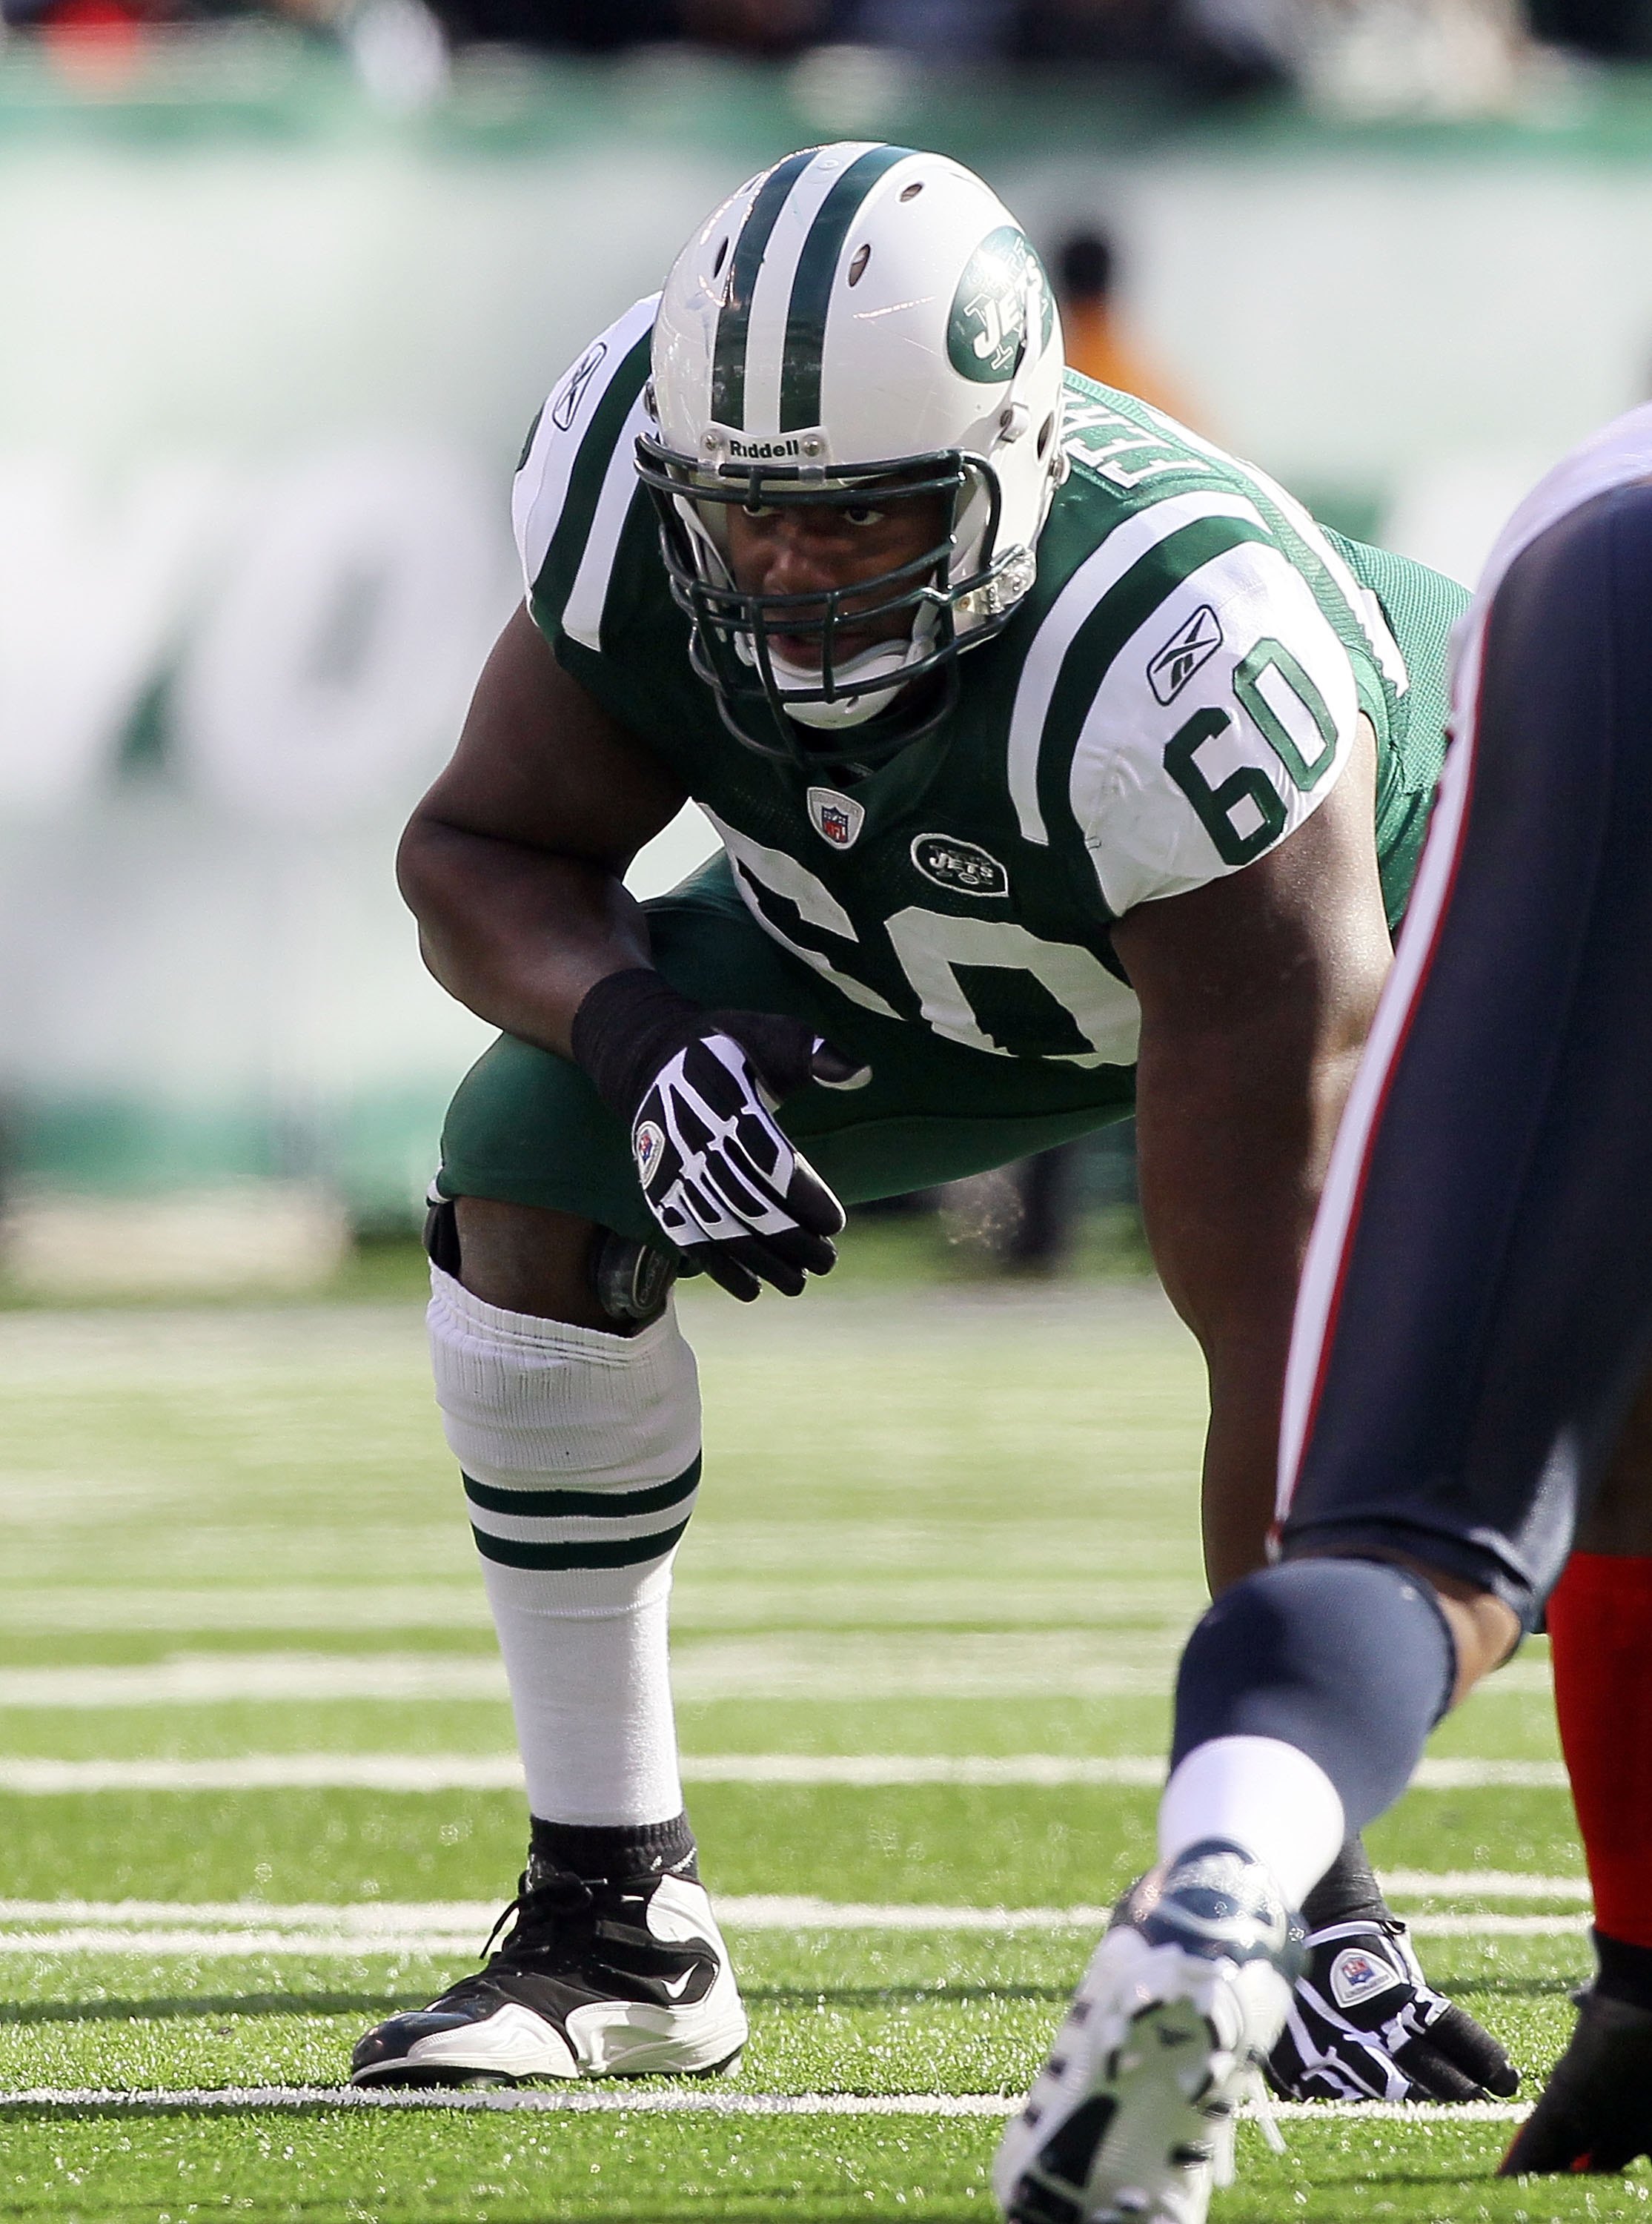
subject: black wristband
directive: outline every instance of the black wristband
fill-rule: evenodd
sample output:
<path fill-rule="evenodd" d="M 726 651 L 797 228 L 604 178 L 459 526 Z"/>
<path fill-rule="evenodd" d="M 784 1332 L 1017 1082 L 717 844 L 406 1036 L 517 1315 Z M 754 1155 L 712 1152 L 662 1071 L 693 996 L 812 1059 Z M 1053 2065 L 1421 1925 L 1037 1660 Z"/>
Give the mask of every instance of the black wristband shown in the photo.
<path fill-rule="evenodd" d="M 1316 1931 L 1338 1924 L 1362 1920 L 1382 1921 L 1392 1919 L 1361 1839 L 1355 1835 L 1346 1841 L 1333 1864 L 1304 1899 L 1302 1912 L 1310 1931 Z"/>
<path fill-rule="evenodd" d="M 653 967 L 635 967 L 607 976 L 589 989 L 575 1014 L 570 1033 L 574 1059 L 589 1076 L 604 1103 L 629 1128 L 646 1091 L 667 1060 L 700 1032 L 705 1008 L 672 988 Z"/>

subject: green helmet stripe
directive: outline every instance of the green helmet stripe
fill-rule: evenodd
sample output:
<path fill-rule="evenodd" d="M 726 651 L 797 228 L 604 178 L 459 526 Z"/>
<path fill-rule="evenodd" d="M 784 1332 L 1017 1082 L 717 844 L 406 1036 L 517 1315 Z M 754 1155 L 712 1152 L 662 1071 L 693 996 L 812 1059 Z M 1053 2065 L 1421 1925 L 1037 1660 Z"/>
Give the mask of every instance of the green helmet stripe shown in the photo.
<path fill-rule="evenodd" d="M 767 244 L 780 212 L 796 180 L 814 160 L 816 150 L 809 148 L 786 158 L 769 174 L 753 202 L 735 246 L 724 304 L 719 314 L 714 349 L 711 384 L 711 419 L 717 423 L 743 429 L 747 344 L 753 290 Z"/>
<path fill-rule="evenodd" d="M 804 243 L 793 279 L 784 351 L 779 428 L 782 433 L 817 425 L 820 420 L 823 340 L 832 284 L 845 238 L 868 192 L 878 179 L 913 151 L 903 147 L 880 144 L 858 157 L 827 193 Z"/>

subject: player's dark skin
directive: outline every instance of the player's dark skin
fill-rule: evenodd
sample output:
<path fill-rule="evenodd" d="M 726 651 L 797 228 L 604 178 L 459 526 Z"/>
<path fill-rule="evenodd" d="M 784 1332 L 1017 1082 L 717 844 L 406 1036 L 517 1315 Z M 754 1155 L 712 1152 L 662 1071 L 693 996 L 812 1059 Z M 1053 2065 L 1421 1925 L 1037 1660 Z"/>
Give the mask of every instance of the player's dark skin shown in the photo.
<path fill-rule="evenodd" d="M 1113 943 L 1142 1005 L 1137 1125 L 1144 1221 L 1164 1286 L 1206 1354 L 1211 1401 L 1202 1493 L 1207 1573 L 1217 1590 L 1262 1564 L 1273 1501 L 1282 1386 L 1296 1284 L 1329 1150 L 1390 957 L 1372 835 L 1376 738 L 1363 717 L 1354 760 L 1303 826 L 1245 869 L 1183 895 L 1144 904 L 1114 925 Z M 671 821 L 686 798 L 676 778 L 561 668 L 524 607 L 507 624 L 482 672 L 456 754 L 411 821 L 400 853 L 400 875 L 431 971 L 457 999 L 498 1027 L 566 1058 L 573 1014 L 595 982 L 650 958 L 646 916 L 621 879 L 637 850 Z M 848 586 L 920 554 L 939 537 L 939 515 L 921 502 L 861 514 L 824 508 L 728 514 L 730 563 L 742 587 L 794 594 Z M 466 1197 L 457 1203 L 463 1280 L 482 1300 L 531 1315 L 614 1331 L 586 1283 L 592 1223 L 540 1209 Z M 1516 1635 L 1510 1610 L 1454 1578 L 1437 1575 L 1468 1682 L 1504 1656 Z M 791 647 L 798 661 L 819 660 L 804 635 Z"/>

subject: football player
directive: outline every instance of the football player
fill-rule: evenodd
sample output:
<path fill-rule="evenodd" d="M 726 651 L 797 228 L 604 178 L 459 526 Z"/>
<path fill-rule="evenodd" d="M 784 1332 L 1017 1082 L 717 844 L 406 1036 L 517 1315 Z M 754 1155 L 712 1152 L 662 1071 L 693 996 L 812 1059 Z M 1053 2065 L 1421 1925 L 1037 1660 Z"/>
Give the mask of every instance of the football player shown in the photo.
<path fill-rule="evenodd" d="M 431 1231 L 435 1373 L 510 1682 L 532 1813 L 530 1858 L 501 1951 L 423 2012 L 394 2016 L 361 2042 L 354 2074 L 369 2082 L 715 2069 L 739 2052 L 747 2027 L 684 1814 L 666 1669 L 666 1593 L 701 1472 L 697 1374 L 669 1301 L 675 1273 L 702 1271 L 741 1300 L 829 1270 L 845 1200 L 910 1191 L 1017 1159 L 1137 1111 L 1145 1216 L 1161 1273 L 1209 1362 L 1207 1562 L 1219 1590 L 1262 1562 L 1293 1293 L 1331 1140 L 1387 968 L 1442 755 L 1444 642 L 1462 597 L 1435 575 L 1326 532 L 1274 483 L 1132 398 L 1065 376 L 1056 308 L 1025 235 L 980 180 L 943 156 L 860 142 L 798 152 L 742 186 L 697 227 L 664 286 L 592 341 L 552 394 L 526 444 L 514 505 L 528 595 L 491 654 L 456 755 L 407 831 L 402 878 L 436 976 L 501 1032 L 451 1106 Z M 1434 2038 L 1374 2071 L 1384 2091 L 1466 2097 L 1513 2073 L 1408 1967 L 1407 2002 Z M 640 907 L 621 875 L 690 796 L 716 825 L 723 854 L 672 895 Z M 1390 1950 L 1390 1919 L 1355 1845 L 1310 1908 L 1316 1926 Z M 1371 2076 L 1367 2037 L 1332 2011 L 1316 2019 L 1316 2057 Z"/>
<path fill-rule="evenodd" d="M 999 2151 L 997 2189 L 1017 2224 L 1082 2224 L 1121 2217 L 1197 2224 L 1240 2090 L 1278 2041 L 1304 2058 L 1299 1904 L 1343 1841 L 1403 1791 L 1433 1723 L 1533 1627 L 1577 1539 L 1551 1618 L 1561 1727 L 1596 1896 L 1597 1968 L 1568 2050 L 1504 2161 L 1503 2172 L 1610 2171 L 1652 2150 L 1652 1785 L 1645 1758 L 1652 1732 L 1652 408 L 1611 425 L 1544 480 L 1505 529 L 1460 640 L 1453 751 L 1409 919 L 1335 1151 L 1303 1278 L 1283 1410 L 1278 1564 L 1233 1584 L 1207 1612 L 1183 1654 L 1157 1868 L 1127 1896 L 1093 1962 L 1053 2057 Z M 1402 1974 L 1352 1940 L 1328 1970 L 1330 1991 L 1365 2020 L 1377 2050 L 1403 2059 L 1410 2012 Z"/>

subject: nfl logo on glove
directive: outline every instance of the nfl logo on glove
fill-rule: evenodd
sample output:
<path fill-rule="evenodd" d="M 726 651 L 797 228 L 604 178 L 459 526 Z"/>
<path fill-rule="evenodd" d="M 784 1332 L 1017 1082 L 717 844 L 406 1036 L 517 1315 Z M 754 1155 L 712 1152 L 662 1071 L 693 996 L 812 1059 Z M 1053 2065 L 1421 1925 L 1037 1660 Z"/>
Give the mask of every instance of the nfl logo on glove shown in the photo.
<path fill-rule="evenodd" d="M 646 1185 L 665 1142 L 663 1132 L 657 1123 L 646 1120 L 638 1126 L 634 1140 L 634 1153 L 640 1177 Z"/>

